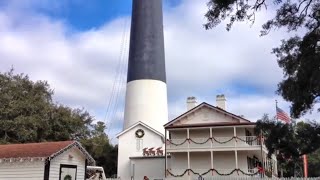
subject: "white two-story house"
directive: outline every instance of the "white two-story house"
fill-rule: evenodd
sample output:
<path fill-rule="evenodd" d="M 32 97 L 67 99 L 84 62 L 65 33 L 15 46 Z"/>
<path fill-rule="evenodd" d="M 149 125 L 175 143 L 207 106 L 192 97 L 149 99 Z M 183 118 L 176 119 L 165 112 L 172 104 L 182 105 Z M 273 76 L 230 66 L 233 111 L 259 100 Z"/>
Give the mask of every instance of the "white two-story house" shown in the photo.
<path fill-rule="evenodd" d="M 164 125 L 166 132 L 165 160 L 166 178 L 175 178 L 179 177 L 193 179 L 198 177 L 237 176 L 255 176 L 255 177 L 267 175 L 269 176 L 277 174 L 277 168 L 276 157 L 273 155 L 271 159 L 267 158 L 267 150 L 263 143 L 263 137 L 254 135 L 255 123 L 225 110 L 226 101 L 224 95 L 217 95 L 217 107 L 206 103 L 202 103 L 196 106 L 196 99 L 190 96 L 187 100 L 188 111 L 179 116 L 168 123 Z"/>

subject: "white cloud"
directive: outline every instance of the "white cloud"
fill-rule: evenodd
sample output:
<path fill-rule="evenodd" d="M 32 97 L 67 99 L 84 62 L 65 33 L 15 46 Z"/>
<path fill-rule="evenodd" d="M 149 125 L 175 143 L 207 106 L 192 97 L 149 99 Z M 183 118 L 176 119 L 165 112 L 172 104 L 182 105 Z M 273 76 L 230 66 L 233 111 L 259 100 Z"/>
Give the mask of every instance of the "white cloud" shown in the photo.
<path fill-rule="evenodd" d="M 228 109 L 236 114 L 242 114 L 253 120 L 261 117 L 263 113 L 274 113 L 274 102 L 276 85 L 282 77 L 281 71 L 278 67 L 274 56 L 270 54 L 272 47 L 278 46 L 279 40 L 289 35 L 280 31 L 272 33 L 273 36 L 259 37 L 260 25 L 269 17 L 264 13 L 257 17 L 256 24 L 251 28 L 245 23 L 235 25 L 231 31 L 227 32 L 223 24 L 212 30 L 207 31 L 201 26 L 205 21 L 203 15 L 206 9 L 205 1 L 184 0 L 181 5 L 171 9 L 166 9 L 164 18 L 167 74 L 169 97 L 169 108 L 170 118 L 172 118 L 185 110 L 185 100 L 187 96 L 197 96 L 199 100 L 214 104 L 214 98 L 217 93 L 225 93 L 229 101 Z M 0 11 L 0 50 L 1 72 L 8 70 L 12 66 L 19 72 L 23 72 L 29 75 L 34 80 L 47 80 L 55 91 L 55 101 L 75 107 L 84 107 L 99 120 L 104 120 L 105 113 L 111 94 L 114 80 L 118 65 L 125 21 L 127 21 L 127 31 L 129 31 L 129 17 L 123 17 L 107 23 L 98 28 L 83 32 L 73 31 L 64 20 L 50 18 L 42 14 L 30 13 L 28 5 L 19 5 L 15 3 L 8 8 Z M 122 73 L 120 89 L 118 109 L 108 116 L 113 117 L 112 126 L 109 132 L 113 136 L 121 130 L 125 77 Z M 237 86 L 247 86 L 252 89 L 248 92 L 243 92 Z M 128 53 L 126 50 L 123 54 L 125 60 Z M 283 103 L 284 108 L 288 108 L 288 103 Z M 122 67 L 126 66 L 126 62 L 122 62 Z M 17 14 L 16 9 L 22 10 Z M 46 4 L 40 4 L 41 8 Z M 58 4 L 57 9 L 62 7 Z M 110 123 L 110 118 L 106 121 Z M 126 44 L 128 48 L 128 39 Z"/>

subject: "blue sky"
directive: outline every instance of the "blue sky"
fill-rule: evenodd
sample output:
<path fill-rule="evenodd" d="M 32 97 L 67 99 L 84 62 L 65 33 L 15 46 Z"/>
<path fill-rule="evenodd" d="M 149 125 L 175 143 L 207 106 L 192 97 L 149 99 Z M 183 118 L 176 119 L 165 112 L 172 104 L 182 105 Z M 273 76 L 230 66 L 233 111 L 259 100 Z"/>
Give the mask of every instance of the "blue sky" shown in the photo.
<path fill-rule="evenodd" d="M 38 0 L 8 0 L 0 2 L 0 72 L 8 71 L 12 65 L 18 73 L 27 73 L 32 80 L 47 80 L 55 92 L 54 100 L 72 107 L 85 108 L 98 120 L 107 122 L 108 132 L 113 141 L 116 134 L 122 130 L 123 113 L 130 24 L 131 0 L 70 0 L 66 1 Z M 290 36 L 284 30 L 276 31 L 265 37 L 259 37 L 260 26 L 272 15 L 262 12 L 256 18 L 256 23 L 251 27 L 246 23 L 237 23 L 230 32 L 225 31 L 225 21 L 213 30 L 207 31 L 203 29 L 204 15 L 206 8 L 206 0 L 164 0 L 164 24 L 169 116 L 169 120 L 186 111 L 186 97 L 195 96 L 199 103 L 205 101 L 215 106 L 215 95 L 220 94 L 225 94 L 227 98 L 227 109 L 233 113 L 243 115 L 254 122 L 265 113 L 274 114 L 274 103 L 277 98 L 281 108 L 288 112 L 290 104 L 275 94 L 277 84 L 282 78 L 282 70 L 278 67 L 275 57 L 270 53 L 272 48 L 280 45 L 280 40 Z M 319 113 L 309 114 L 303 118 L 315 119 L 319 118 Z"/>
<path fill-rule="evenodd" d="M 46 0 L 42 1 L 33 1 L 32 5 L 27 8 L 28 9 L 33 11 L 33 12 L 46 15 L 54 19 L 62 20 L 72 28 L 79 31 L 83 31 L 94 28 L 98 28 L 107 22 L 111 21 L 114 19 L 124 16 L 130 16 L 131 12 L 132 0 L 89 0 L 91 1 L 83 0 L 78 0 L 54 1 L 49 1 Z M 164 0 L 164 9 L 174 7 L 180 4 L 181 0 Z M 5 0 L 0 2 L 0 7 L 4 8 L 7 6 L 11 6 L 12 2 L 9 0 Z M 27 3 L 31 0 L 21 0 Z M 20 2 L 16 0 L 17 4 Z"/>

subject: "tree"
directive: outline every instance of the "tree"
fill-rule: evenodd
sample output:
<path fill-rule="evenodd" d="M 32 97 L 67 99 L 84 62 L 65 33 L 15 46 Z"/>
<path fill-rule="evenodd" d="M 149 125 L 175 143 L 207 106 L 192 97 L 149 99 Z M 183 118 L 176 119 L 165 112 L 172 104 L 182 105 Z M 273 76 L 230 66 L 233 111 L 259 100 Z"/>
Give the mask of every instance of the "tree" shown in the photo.
<path fill-rule="evenodd" d="M 75 140 L 85 138 L 89 136 L 91 123 L 93 119 L 87 112 L 82 109 L 72 109 L 62 105 L 54 104 L 52 100 L 53 90 L 51 89 L 46 81 L 39 81 L 35 82 L 31 81 L 27 75 L 21 74 L 14 74 L 12 69 L 8 72 L 0 75 L 0 143 L 21 143 L 30 142 L 53 141 L 74 139 Z"/>
<path fill-rule="evenodd" d="M 204 26 L 207 30 L 213 28 L 229 17 L 229 21 L 225 29 L 230 30 L 234 22 L 248 21 L 254 24 L 256 13 L 273 5 L 277 8 L 276 15 L 262 26 L 261 35 L 267 35 L 271 30 L 285 27 L 289 31 L 295 31 L 302 28 L 305 32 L 303 39 L 297 36 L 293 37 L 288 40 L 283 40 L 282 44 L 279 48 L 275 48 L 273 51 L 278 59 L 278 63 L 284 72 L 284 80 L 279 83 L 277 93 L 283 96 L 284 99 L 292 103 L 291 111 L 291 115 L 296 118 L 311 110 L 314 105 L 319 102 L 320 96 L 320 0 L 256 0 L 209 0 L 207 4 L 209 9 L 205 15 L 207 22 Z"/>
<path fill-rule="evenodd" d="M 301 159 L 302 155 L 306 154 L 310 154 L 314 152 L 320 148 L 320 125 L 317 123 L 312 121 L 304 122 L 300 122 L 296 124 L 284 124 L 281 122 L 274 119 L 270 119 L 268 115 L 264 115 L 261 119 L 257 121 L 255 131 L 256 135 L 261 133 L 266 138 L 265 143 L 268 150 L 268 155 L 270 158 L 272 154 L 277 153 L 277 157 L 280 167 L 284 168 L 287 175 L 293 175 L 295 165 L 302 162 Z"/>
<path fill-rule="evenodd" d="M 88 112 L 83 109 L 75 109 L 59 104 L 54 103 L 52 99 L 53 91 L 46 81 L 39 81 L 35 82 L 31 81 L 27 75 L 21 74 L 14 74 L 13 68 L 8 72 L 4 73 L 0 73 L 0 144 L 51 141 L 76 140 L 80 141 L 97 162 L 97 164 L 105 168 L 106 176 L 116 174 L 117 168 L 117 146 L 113 146 L 109 141 L 108 137 L 105 133 L 106 126 L 103 122 L 91 123 L 95 120 Z"/>
<path fill-rule="evenodd" d="M 319 172 L 320 166 L 320 149 L 318 149 L 318 150 L 314 152 L 309 155 L 308 156 L 308 172 L 309 177 L 319 177 L 320 175 L 320 170 Z"/>
<path fill-rule="evenodd" d="M 108 137 L 105 133 L 106 125 L 102 122 L 96 122 L 98 123 L 94 125 L 94 129 L 93 129 L 91 138 L 85 139 L 81 141 L 84 146 L 93 157 L 96 161 L 97 165 L 102 166 L 104 169 L 106 176 L 109 177 L 113 176 L 117 171 L 117 152 L 118 154 L 117 146 L 113 146 L 109 141 Z"/>

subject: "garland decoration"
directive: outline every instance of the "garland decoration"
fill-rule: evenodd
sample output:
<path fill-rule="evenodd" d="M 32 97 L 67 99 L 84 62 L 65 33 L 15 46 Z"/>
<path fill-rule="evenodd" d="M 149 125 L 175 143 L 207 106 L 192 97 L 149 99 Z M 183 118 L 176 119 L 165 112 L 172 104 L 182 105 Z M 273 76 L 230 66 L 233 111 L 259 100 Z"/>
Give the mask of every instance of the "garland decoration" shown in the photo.
<path fill-rule="evenodd" d="M 247 140 L 241 139 L 243 138 L 236 137 L 237 139 L 243 142 L 249 142 L 250 143 L 256 141 L 259 137 L 256 136 L 255 138 Z"/>
<path fill-rule="evenodd" d="M 182 145 L 189 140 L 188 138 L 186 139 L 182 142 L 180 143 L 175 143 L 171 141 L 173 140 L 168 140 L 168 144 L 169 143 L 173 145 L 178 146 Z"/>
<path fill-rule="evenodd" d="M 208 139 L 202 142 L 197 142 L 191 139 L 189 140 L 195 144 L 204 144 L 208 142 L 208 141 L 212 139 L 210 138 L 208 138 Z"/>
<path fill-rule="evenodd" d="M 224 141 L 220 141 L 218 140 L 214 137 L 210 137 L 204 141 L 200 142 L 194 141 L 193 139 L 189 138 L 187 138 L 183 141 L 179 143 L 175 143 L 171 141 L 173 140 L 168 139 L 167 141 L 168 143 L 173 145 L 178 146 L 182 145 L 188 141 L 189 143 L 191 142 L 195 144 L 200 144 L 198 145 L 204 144 L 211 140 L 213 143 L 213 141 L 220 144 L 225 144 L 235 139 L 235 140 L 239 140 L 246 143 L 251 143 L 257 140 L 260 137 L 256 137 L 252 139 L 243 139 L 239 137 L 235 136 L 234 136 L 229 139 Z"/>
<path fill-rule="evenodd" d="M 232 137 L 228 140 L 224 141 L 219 141 L 213 137 L 212 138 L 214 141 L 220 144 L 225 144 L 231 141 L 237 137 L 234 136 Z"/>
<path fill-rule="evenodd" d="M 142 138 L 144 135 L 145 134 L 143 130 L 142 129 L 138 129 L 135 133 L 135 136 L 138 138 Z"/>
<path fill-rule="evenodd" d="M 243 174 L 243 175 L 250 176 L 254 176 L 259 174 L 260 172 L 258 171 L 254 173 L 247 173 L 240 169 L 233 169 L 231 172 L 227 173 L 220 173 L 218 170 L 214 169 L 209 169 L 209 170 L 205 172 L 200 174 L 201 173 L 196 172 L 191 169 L 187 169 L 181 174 L 177 174 L 179 175 L 174 174 L 168 170 L 167 169 L 167 173 L 171 176 L 176 177 L 183 177 L 185 174 L 190 172 L 194 174 L 194 175 L 198 175 L 200 177 L 204 176 L 211 172 L 212 172 L 213 175 L 213 171 L 214 172 L 219 175 L 222 176 L 229 176 L 233 174 L 236 171 L 239 176 L 239 172 Z"/>

